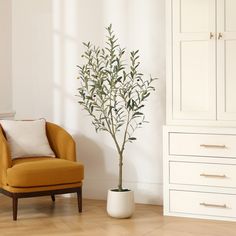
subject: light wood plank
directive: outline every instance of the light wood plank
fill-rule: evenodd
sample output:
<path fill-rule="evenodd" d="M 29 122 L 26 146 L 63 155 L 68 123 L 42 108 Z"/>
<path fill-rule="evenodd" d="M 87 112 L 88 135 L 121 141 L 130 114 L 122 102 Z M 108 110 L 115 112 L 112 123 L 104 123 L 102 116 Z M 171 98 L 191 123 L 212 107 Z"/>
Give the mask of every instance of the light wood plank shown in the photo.
<path fill-rule="evenodd" d="M 126 236 L 130 235 L 135 236 L 186 236 L 214 236 L 224 235 L 231 236 L 235 235 L 236 228 L 236 224 L 231 222 L 221 222 L 181 218 L 171 217 L 163 217 L 162 212 L 162 206 L 145 205 L 137 204 L 134 216 L 130 219 L 114 219 L 109 217 L 106 212 L 106 202 L 95 200 L 84 200 L 83 214 L 78 214 L 76 198 L 68 198 L 57 196 L 54 204 L 49 197 L 44 197 L 28 199 L 19 199 L 19 218 L 17 222 L 12 221 L 11 214 L 11 202 L 9 198 L 2 196 L 0 198 L 0 235 L 3 236 L 43 235 L 52 236 L 93 236 L 97 235 L 108 236 Z"/>

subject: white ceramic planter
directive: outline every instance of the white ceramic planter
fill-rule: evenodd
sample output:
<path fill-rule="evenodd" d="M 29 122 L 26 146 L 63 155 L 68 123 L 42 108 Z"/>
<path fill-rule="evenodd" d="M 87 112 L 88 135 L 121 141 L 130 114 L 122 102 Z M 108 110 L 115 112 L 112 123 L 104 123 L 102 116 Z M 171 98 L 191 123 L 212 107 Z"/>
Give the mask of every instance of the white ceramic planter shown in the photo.
<path fill-rule="evenodd" d="M 134 194 L 132 190 L 130 190 L 122 192 L 112 191 L 112 189 L 110 189 L 109 191 L 108 189 L 107 204 L 107 211 L 109 215 L 110 216 L 116 218 L 127 218 L 131 217 L 134 212 Z"/>

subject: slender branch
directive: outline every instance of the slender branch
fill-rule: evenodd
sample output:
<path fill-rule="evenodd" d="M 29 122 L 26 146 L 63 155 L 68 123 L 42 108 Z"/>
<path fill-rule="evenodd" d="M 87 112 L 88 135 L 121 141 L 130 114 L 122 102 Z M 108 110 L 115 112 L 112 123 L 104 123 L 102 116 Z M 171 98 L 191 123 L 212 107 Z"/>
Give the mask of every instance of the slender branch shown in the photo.
<path fill-rule="evenodd" d="M 121 151 L 121 150 L 116 137 L 115 132 L 114 134 L 107 119 L 104 113 L 105 120 L 106 122 L 111 135 L 115 143 L 117 150 L 120 155 Z"/>
<path fill-rule="evenodd" d="M 128 129 L 130 121 L 130 111 L 128 111 L 128 114 L 126 126 L 125 130 L 124 135 L 122 146 L 121 151 L 123 155 L 123 153 L 126 141 L 127 133 L 128 133 Z"/>

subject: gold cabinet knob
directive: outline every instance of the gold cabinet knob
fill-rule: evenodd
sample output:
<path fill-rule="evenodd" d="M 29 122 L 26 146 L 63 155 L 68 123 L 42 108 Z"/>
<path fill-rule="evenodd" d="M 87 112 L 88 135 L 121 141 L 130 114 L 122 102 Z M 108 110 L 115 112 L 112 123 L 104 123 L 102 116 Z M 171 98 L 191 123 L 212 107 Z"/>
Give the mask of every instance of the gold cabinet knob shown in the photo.
<path fill-rule="evenodd" d="M 210 33 L 210 39 L 213 39 L 214 37 L 214 35 L 211 31 Z"/>
<path fill-rule="evenodd" d="M 218 36 L 218 40 L 222 39 L 223 38 L 223 34 L 221 33 L 219 33 Z"/>

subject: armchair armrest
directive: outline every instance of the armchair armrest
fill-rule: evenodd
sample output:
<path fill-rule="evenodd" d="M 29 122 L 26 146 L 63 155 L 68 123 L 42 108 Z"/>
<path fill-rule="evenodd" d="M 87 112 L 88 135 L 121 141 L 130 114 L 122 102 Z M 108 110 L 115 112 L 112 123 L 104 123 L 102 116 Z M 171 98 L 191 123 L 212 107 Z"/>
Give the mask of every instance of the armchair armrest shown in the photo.
<path fill-rule="evenodd" d="M 46 130 L 49 143 L 55 154 L 57 158 L 66 159 L 72 161 L 76 161 L 76 145 L 74 140 L 71 135 L 58 125 L 48 122 L 46 124 Z"/>
<path fill-rule="evenodd" d="M 0 182 L 4 185 L 6 185 L 6 175 L 7 169 L 11 167 L 12 165 L 12 161 L 10 155 L 10 149 L 7 141 L 3 133 L 2 127 L 0 125 Z"/>

